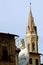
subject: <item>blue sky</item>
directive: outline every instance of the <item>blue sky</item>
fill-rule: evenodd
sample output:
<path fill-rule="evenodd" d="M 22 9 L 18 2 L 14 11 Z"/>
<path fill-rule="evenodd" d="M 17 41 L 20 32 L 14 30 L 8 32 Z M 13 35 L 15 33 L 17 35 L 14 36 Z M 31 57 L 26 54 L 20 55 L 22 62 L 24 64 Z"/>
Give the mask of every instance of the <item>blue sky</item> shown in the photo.
<path fill-rule="evenodd" d="M 30 6 L 29 2 L 30 4 L 30 0 L 0 0 L 0 32 L 5 32 L 9 33 L 18 34 L 21 38 L 25 38 L 26 32 L 26 27 L 28 20 L 28 18 Z M 39 52 L 43 54 L 43 0 L 31 0 L 32 6 L 31 4 L 32 8 L 31 6 L 32 10 L 32 12 L 34 19 L 34 21 L 37 27 L 37 30 L 39 38 L 38 44 L 39 46 L 38 45 L 39 51 Z M 43 55 L 41 58 L 41 63 L 43 63 Z"/>

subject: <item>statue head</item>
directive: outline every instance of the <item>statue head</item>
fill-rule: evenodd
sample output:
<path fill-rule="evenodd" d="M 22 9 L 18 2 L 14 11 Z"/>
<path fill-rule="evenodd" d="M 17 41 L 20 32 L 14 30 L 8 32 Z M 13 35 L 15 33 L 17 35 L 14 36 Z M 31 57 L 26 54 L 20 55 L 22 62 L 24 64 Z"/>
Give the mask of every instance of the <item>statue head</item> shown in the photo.
<path fill-rule="evenodd" d="M 22 40 L 19 40 L 18 44 L 19 44 L 20 49 L 24 49 L 25 45 L 24 44 L 24 39 L 20 39 Z"/>

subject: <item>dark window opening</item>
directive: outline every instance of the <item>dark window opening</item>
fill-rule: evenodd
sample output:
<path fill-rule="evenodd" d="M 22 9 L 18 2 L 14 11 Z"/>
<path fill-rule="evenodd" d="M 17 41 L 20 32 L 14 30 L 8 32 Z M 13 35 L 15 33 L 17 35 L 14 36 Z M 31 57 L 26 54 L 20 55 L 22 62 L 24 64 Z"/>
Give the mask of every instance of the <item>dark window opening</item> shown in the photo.
<path fill-rule="evenodd" d="M 32 43 L 32 51 L 35 51 L 35 45 L 36 44 Z"/>
<path fill-rule="evenodd" d="M 38 65 L 38 59 L 36 59 L 36 65 Z"/>
<path fill-rule="evenodd" d="M 5 60 L 7 61 L 8 59 L 8 51 L 6 46 L 3 46 L 2 49 L 2 60 L 6 61 Z"/>
<path fill-rule="evenodd" d="M 32 58 L 30 58 L 29 61 L 30 64 L 32 64 Z"/>
<path fill-rule="evenodd" d="M 30 29 L 29 24 L 28 26 L 29 31 Z"/>
<path fill-rule="evenodd" d="M 30 45 L 28 43 L 28 48 L 30 51 Z"/>
<path fill-rule="evenodd" d="M 34 26 L 35 32 L 37 32 L 37 30 L 36 26 Z"/>
<path fill-rule="evenodd" d="M 8 61 L 12 63 L 14 59 L 12 58 L 14 58 L 13 55 L 8 54 L 8 50 L 6 46 L 2 46 L 2 54 L 0 62 L 1 61 Z"/>

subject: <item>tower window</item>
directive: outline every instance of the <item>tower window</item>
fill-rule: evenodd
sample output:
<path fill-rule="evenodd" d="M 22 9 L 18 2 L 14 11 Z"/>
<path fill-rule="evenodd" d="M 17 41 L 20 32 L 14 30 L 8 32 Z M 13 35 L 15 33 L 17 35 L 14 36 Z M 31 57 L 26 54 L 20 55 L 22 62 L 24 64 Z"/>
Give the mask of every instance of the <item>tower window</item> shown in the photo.
<path fill-rule="evenodd" d="M 8 51 L 6 46 L 2 46 L 2 60 L 7 61 L 8 59 Z"/>
<path fill-rule="evenodd" d="M 29 24 L 28 26 L 29 31 L 30 29 Z"/>
<path fill-rule="evenodd" d="M 28 48 L 30 51 L 30 45 L 28 43 Z"/>
<path fill-rule="evenodd" d="M 34 28 L 36 33 L 37 33 L 37 29 L 35 25 Z"/>
<path fill-rule="evenodd" d="M 32 51 L 36 50 L 35 49 L 35 45 L 36 44 L 32 43 Z"/>
<path fill-rule="evenodd" d="M 32 58 L 30 58 L 29 61 L 30 64 L 32 64 Z"/>
<path fill-rule="evenodd" d="M 38 65 L 38 59 L 36 59 L 36 65 Z"/>

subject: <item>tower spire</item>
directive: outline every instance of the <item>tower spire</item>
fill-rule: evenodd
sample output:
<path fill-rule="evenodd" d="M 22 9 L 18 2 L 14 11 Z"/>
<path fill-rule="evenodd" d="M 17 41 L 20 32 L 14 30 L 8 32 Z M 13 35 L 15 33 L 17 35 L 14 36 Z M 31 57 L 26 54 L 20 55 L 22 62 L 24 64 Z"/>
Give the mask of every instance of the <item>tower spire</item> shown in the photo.
<path fill-rule="evenodd" d="M 35 26 L 34 21 L 32 14 L 31 5 L 31 1 L 30 4 L 30 10 L 28 18 L 28 22 L 27 27 L 28 30 L 26 32 L 28 31 L 28 33 L 32 31 L 33 30 L 33 26 Z"/>
<path fill-rule="evenodd" d="M 31 3 L 30 1 L 30 10 L 28 18 L 28 23 L 26 29 L 26 43 L 28 47 L 30 52 L 38 52 L 38 48 L 37 43 L 38 42 L 37 39 L 38 41 L 37 34 L 37 27 L 35 26 L 34 19 L 32 14 Z"/>

